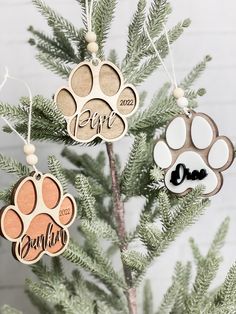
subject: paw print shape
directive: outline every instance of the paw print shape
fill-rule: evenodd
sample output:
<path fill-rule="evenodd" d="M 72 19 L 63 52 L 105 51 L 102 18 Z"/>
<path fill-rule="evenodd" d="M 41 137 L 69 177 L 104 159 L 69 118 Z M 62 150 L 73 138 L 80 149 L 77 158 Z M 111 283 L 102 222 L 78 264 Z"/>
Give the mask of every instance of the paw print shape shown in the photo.
<path fill-rule="evenodd" d="M 192 189 L 199 185 L 204 185 L 205 188 L 204 193 L 205 196 L 211 196 L 217 193 L 221 188 L 223 184 L 223 177 L 221 172 L 227 169 L 232 163 L 234 159 L 234 147 L 230 140 L 224 136 L 219 136 L 218 130 L 214 121 L 208 116 L 202 113 L 196 113 L 192 111 L 189 117 L 181 115 L 172 120 L 166 129 L 165 140 L 159 140 L 154 149 L 154 160 L 159 167 L 165 170 L 165 186 L 172 192 L 179 195 L 185 195 Z"/>
<path fill-rule="evenodd" d="M 128 123 L 126 118 L 132 115 L 137 109 L 139 100 L 138 95 L 134 86 L 129 84 L 124 84 L 123 76 L 119 69 L 112 63 L 108 61 L 100 62 L 96 65 L 91 62 L 86 61 L 79 64 L 72 72 L 69 79 L 69 87 L 63 87 L 55 94 L 55 101 L 59 109 L 63 114 L 67 122 L 67 129 L 68 133 L 75 141 L 85 143 L 90 142 L 96 138 L 111 142 L 118 140 L 125 135 L 128 129 Z"/>
<path fill-rule="evenodd" d="M 4 237 L 13 243 L 12 250 L 14 257 L 19 261 L 25 264 L 32 264 L 37 262 L 45 254 L 52 256 L 56 256 L 63 253 L 67 246 L 69 241 L 69 235 L 68 228 L 74 221 L 76 214 L 76 204 L 74 198 L 68 194 L 64 194 L 61 186 L 58 180 L 53 176 L 49 174 L 40 174 L 32 173 L 31 175 L 19 181 L 16 186 L 12 195 L 13 199 L 12 204 L 2 209 L 0 221 L 1 232 Z"/>

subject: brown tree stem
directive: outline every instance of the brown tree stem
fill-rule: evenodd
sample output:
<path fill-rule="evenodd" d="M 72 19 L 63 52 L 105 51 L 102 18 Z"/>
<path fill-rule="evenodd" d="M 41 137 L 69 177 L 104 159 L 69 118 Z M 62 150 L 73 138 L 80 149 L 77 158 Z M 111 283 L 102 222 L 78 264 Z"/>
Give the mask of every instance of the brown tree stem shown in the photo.
<path fill-rule="evenodd" d="M 121 198 L 121 194 L 117 171 L 116 164 L 115 156 L 112 143 L 107 143 L 106 146 L 109 159 L 110 170 L 112 183 L 113 200 L 114 206 L 114 213 L 116 221 L 117 227 L 117 231 L 120 242 L 120 249 L 121 253 L 126 250 L 128 246 L 125 241 L 126 234 L 125 221 L 125 215 L 124 204 Z M 130 314 L 137 314 L 137 310 L 136 289 L 132 285 L 132 275 L 130 270 L 123 263 L 123 268 L 126 282 L 128 287 L 126 293 L 129 309 Z"/>

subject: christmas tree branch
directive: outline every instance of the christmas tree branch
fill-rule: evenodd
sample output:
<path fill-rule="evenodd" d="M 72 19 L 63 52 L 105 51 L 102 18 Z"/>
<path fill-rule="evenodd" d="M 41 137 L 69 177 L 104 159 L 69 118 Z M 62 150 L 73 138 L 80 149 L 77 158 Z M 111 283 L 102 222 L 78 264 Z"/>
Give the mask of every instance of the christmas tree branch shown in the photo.
<path fill-rule="evenodd" d="M 121 253 L 127 250 L 127 244 L 125 241 L 126 236 L 125 223 L 125 215 L 124 204 L 121 198 L 121 194 L 116 165 L 116 160 L 113 148 L 113 144 L 107 142 L 106 146 L 109 159 L 110 171 L 111 172 L 112 188 L 114 207 L 114 212 L 117 225 L 117 231 L 120 242 L 120 249 Z M 123 266 L 125 278 L 128 288 L 127 293 L 126 291 L 127 298 L 130 314 L 137 314 L 136 289 L 132 285 L 132 273 L 123 262 Z"/>

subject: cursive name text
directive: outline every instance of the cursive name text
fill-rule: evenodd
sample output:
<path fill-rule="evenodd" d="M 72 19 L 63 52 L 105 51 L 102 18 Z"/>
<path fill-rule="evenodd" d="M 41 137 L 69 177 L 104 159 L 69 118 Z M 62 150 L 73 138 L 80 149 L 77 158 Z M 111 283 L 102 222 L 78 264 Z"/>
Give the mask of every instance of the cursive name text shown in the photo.
<path fill-rule="evenodd" d="M 63 246 L 64 245 L 66 244 L 67 240 L 67 234 L 65 230 L 58 230 L 57 232 L 53 232 L 53 224 L 49 223 L 46 230 L 45 234 L 40 235 L 33 239 L 28 235 L 27 234 L 22 237 L 20 249 L 20 254 L 22 259 L 26 257 L 29 253 L 31 249 L 37 250 L 38 249 L 42 249 L 42 251 L 45 251 L 47 247 L 51 247 L 55 246 L 58 242 L 61 242 Z"/>
<path fill-rule="evenodd" d="M 78 127 L 82 128 L 88 125 L 90 125 L 91 129 L 96 129 L 97 134 L 101 133 L 102 130 L 104 126 L 105 126 L 110 129 L 113 125 L 117 117 L 117 113 L 113 111 L 111 111 L 109 115 L 102 115 L 97 112 L 94 112 L 94 113 L 89 109 L 82 111 L 81 113 L 78 117 Z M 84 115 L 85 117 L 85 118 L 83 117 Z M 76 134 L 76 129 L 75 132 Z"/>
<path fill-rule="evenodd" d="M 171 173 L 171 179 L 170 181 L 173 185 L 178 186 L 183 183 L 184 180 L 194 180 L 192 181 L 198 180 L 202 180 L 207 177 L 208 174 L 207 173 L 205 169 L 201 169 L 200 171 L 196 170 L 195 170 L 191 172 L 189 168 L 188 168 L 183 164 L 179 164 L 175 167 L 177 168 Z"/>

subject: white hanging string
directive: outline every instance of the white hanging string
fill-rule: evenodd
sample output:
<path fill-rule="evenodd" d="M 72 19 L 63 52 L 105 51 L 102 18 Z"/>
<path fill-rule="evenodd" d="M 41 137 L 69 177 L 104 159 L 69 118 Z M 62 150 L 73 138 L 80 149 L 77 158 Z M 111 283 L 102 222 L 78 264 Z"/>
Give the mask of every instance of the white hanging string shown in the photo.
<path fill-rule="evenodd" d="M 172 51 L 170 43 L 168 34 L 165 24 L 163 24 L 164 29 L 167 43 L 168 47 L 168 52 L 169 50 L 171 64 L 173 76 L 174 84 L 175 88 L 179 87 L 178 86 L 178 85 L 176 77 L 175 64 L 173 56 L 173 51 Z"/>
<path fill-rule="evenodd" d="M 151 37 L 147 29 L 146 25 L 144 25 L 144 30 L 153 48 L 163 67 L 166 74 L 172 85 L 175 89 L 178 89 L 178 85 L 176 75 L 174 59 L 167 30 L 164 24 L 163 24 L 166 40 L 170 57 L 172 72 L 172 73 L 169 71 L 165 64 L 165 63 L 158 50 L 156 47 L 154 40 Z M 191 115 L 187 106 L 182 107 L 181 105 L 181 107 L 186 115 L 189 116 Z M 187 102 L 186 98 L 185 99 Z"/>
<path fill-rule="evenodd" d="M 92 20 L 93 12 L 94 0 L 91 0 L 90 3 L 90 7 L 89 4 L 89 0 L 87 0 L 85 1 L 86 11 L 87 25 L 87 29 L 88 33 L 93 33 Z M 97 57 L 96 56 L 96 52 L 94 52 L 98 50 L 98 48 L 96 46 L 94 51 L 94 47 L 91 48 L 87 50 L 91 51 L 90 52 L 92 56 L 92 58 L 94 62 L 98 61 Z M 97 45 L 95 41 L 92 43 L 95 45 Z M 90 50 L 91 49 L 93 50 Z"/>
<path fill-rule="evenodd" d="M 92 20 L 93 8 L 93 4 L 94 0 L 91 0 L 90 3 L 90 9 L 89 6 L 89 0 L 86 0 L 86 12 L 87 24 L 88 32 L 92 32 Z"/>
<path fill-rule="evenodd" d="M 25 143 L 23 144 L 31 144 L 31 132 L 32 116 L 33 98 L 31 90 L 29 86 L 25 81 L 14 77 L 9 75 L 9 71 L 7 67 L 5 67 L 5 73 L 3 81 L 0 85 L 0 93 L 4 87 L 9 79 L 14 80 L 20 82 L 24 84 L 28 92 L 29 96 L 30 103 L 29 110 L 28 120 L 27 135 L 27 140 L 17 131 L 5 117 L 1 116 L 1 117 L 5 123 L 9 126 L 12 131 L 18 135 L 20 139 Z M 32 165 L 33 169 L 38 173 L 38 171 L 35 165 Z"/>
<path fill-rule="evenodd" d="M 174 87 L 176 85 L 174 80 L 171 75 L 171 74 L 165 64 L 164 61 L 156 47 L 154 41 L 151 37 L 147 29 L 146 25 L 145 24 L 144 29 L 149 40 L 155 52 L 159 59 L 159 60 L 163 67 L 168 78 Z"/>
<path fill-rule="evenodd" d="M 176 88 L 178 87 L 175 70 L 173 55 L 169 40 L 169 38 L 165 25 L 163 25 L 164 27 L 167 44 L 169 53 L 170 53 L 171 64 L 172 68 L 173 76 L 166 66 L 164 61 L 156 47 L 154 40 L 151 37 L 147 29 L 146 25 L 145 24 L 144 29 L 146 34 L 153 48 L 161 63 L 169 80 L 170 80 L 172 85 Z"/>

